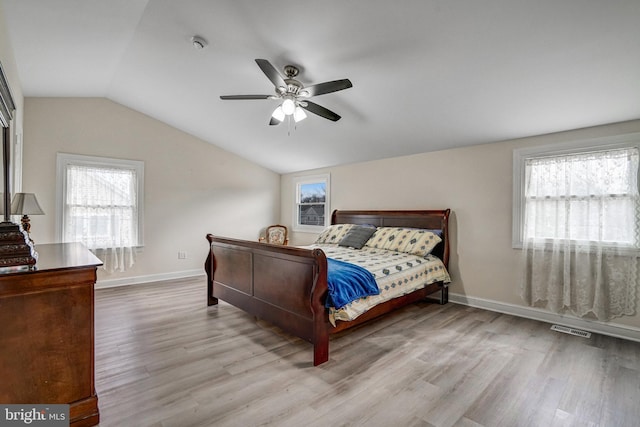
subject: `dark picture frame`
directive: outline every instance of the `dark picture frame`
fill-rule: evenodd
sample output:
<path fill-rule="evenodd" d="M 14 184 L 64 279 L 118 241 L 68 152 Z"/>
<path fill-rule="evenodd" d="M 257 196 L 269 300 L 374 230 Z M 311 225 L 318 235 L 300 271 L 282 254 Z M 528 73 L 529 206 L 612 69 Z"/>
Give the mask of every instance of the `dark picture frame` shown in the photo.
<path fill-rule="evenodd" d="M 0 124 L 2 128 L 2 148 L 3 166 L 2 170 L 3 182 L 3 195 L 2 199 L 4 219 L 0 224 L 0 269 L 25 267 L 31 269 L 36 265 L 37 254 L 26 232 L 10 220 L 11 208 L 11 171 L 10 167 L 11 135 L 10 130 L 14 112 L 16 108 L 4 70 L 0 62 Z"/>

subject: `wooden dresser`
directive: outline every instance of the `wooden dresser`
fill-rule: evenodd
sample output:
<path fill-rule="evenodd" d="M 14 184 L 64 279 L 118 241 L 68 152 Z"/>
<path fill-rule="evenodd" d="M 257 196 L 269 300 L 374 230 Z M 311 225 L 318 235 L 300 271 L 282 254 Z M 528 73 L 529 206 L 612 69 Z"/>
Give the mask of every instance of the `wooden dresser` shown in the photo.
<path fill-rule="evenodd" d="M 70 425 L 76 427 L 96 425 L 99 421 L 98 400 L 95 389 L 94 368 L 94 287 L 97 267 L 103 263 L 81 244 L 77 243 L 37 245 L 38 259 L 35 271 L 5 271 L 0 274 L 0 403 L 41 404 L 70 404 Z"/>

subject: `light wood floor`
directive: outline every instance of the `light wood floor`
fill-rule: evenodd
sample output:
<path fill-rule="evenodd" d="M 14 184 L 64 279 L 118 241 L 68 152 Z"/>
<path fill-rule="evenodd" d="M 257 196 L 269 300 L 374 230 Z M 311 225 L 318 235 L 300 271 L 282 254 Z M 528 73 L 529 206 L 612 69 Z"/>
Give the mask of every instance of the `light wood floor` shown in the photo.
<path fill-rule="evenodd" d="M 302 426 L 306 427 L 347 426 L 640 426 L 640 343 L 596 335 L 588 339 L 550 331 L 547 324 L 453 304 L 441 306 L 422 302 L 352 331 L 347 331 L 331 339 L 329 363 L 313 368 L 311 344 L 285 334 L 227 304 L 207 308 L 205 301 L 205 279 L 168 282 L 100 290 L 96 290 L 96 381 L 102 426 Z"/>

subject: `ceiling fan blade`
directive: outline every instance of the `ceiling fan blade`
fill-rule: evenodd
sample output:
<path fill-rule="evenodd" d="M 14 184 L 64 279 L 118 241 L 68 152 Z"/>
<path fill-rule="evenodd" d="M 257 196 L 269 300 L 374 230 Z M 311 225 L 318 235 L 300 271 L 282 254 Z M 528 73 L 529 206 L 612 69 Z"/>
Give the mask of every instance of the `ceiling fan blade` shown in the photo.
<path fill-rule="evenodd" d="M 282 122 L 281 121 L 273 117 L 271 117 L 269 124 L 271 126 L 278 125 Z"/>
<path fill-rule="evenodd" d="M 337 80 L 304 87 L 301 92 L 301 96 L 305 96 L 310 97 L 334 92 L 350 88 L 352 87 L 352 83 L 347 79 L 343 79 L 341 80 Z"/>
<path fill-rule="evenodd" d="M 342 117 L 337 114 L 321 106 L 310 101 L 305 101 L 304 103 L 300 103 L 300 106 L 304 109 L 310 112 L 330 120 L 337 121 Z"/>
<path fill-rule="evenodd" d="M 220 96 L 221 99 L 226 100 L 254 100 L 269 99 L 273 96 L 271 95 L 228 95 L 224 96 Z"/>
<path fill-rule="evenodd" d="M 254 59 L 263 72 L 269 79 L 273 83 L 276 88 L 281 87 L 287 88 L 287 86 L 283 78 L 269 61 L 264 59 Z"/>

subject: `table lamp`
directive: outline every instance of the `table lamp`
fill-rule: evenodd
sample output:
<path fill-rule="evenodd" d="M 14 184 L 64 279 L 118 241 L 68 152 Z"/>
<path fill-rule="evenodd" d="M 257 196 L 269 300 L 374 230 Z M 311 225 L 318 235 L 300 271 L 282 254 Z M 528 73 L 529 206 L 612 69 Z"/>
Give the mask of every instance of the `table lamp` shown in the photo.
<path fill-rule="evenodd" d="M 38 202 L 34 193 L 15 193 L 11 206 L 11 214 L 18 215 L 22 215 L 21 221 L 23 230 L 28 233 L 27 234 L 32 243 L 33 241 L 30 236 L 30 219 L 28 215 L 43 215 L 44 213 Z"/>

